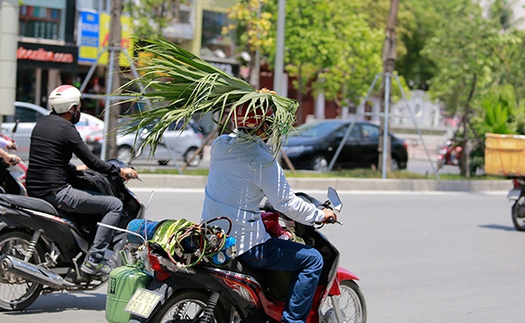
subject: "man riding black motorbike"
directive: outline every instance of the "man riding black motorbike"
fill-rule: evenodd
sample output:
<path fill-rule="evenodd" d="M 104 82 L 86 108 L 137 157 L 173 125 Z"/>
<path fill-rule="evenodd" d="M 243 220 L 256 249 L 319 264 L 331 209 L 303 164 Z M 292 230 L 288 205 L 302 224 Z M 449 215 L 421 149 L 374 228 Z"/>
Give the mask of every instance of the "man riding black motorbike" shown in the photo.
<path fill-rule="evenodd" d="M 104 161 L 94 155 L 83 141 L 74 125 L 80 120 L 81 94 L 79 90 L 71 85 L 63 85 L 54 89 L 49 96 L 49 104 L 52 112 L 38 121 L 31 135 L 29 158 L 29 164 L 26 181 L 26 185 L 29 196 L 41 198 L 49 202 L 61 211 L 88 214 L 100 213 L 105 214 L 100 223 L 116 226 L 122 213 L 123 204 L 118 198 L 75 189 L 68 182 L 68 175 L 77 170 L 89 168 L 104 174 L 118 173 L 123 179 L 138 178 L 138 173 L 130 167 L 120 168 Z M 82 265 L 81 270 L 91 275 L 108 275 L 112 268 L 106 262 L 104 258 L 104 252 L 111 241 L 113 234 L 113 230 L 99 225 L 88 258 Z M 76 166 L 70 162 L 73 153 L 86 165 Z"/>

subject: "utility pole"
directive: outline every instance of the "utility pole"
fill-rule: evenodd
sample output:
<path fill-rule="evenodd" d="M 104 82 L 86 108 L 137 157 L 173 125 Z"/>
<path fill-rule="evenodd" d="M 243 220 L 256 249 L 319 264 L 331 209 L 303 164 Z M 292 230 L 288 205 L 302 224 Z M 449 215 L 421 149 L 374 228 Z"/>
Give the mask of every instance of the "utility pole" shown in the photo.
<path fill-rule="evenodd" d="M 121 14 L 123 7 L 122 0 L 112 0 L 110 17 L 111 15 L 109 38 L 109 64 L 108 74 L 106 78 L 107 93 L 111 95 L 120 87 L 120 67 L 119 62 L 121 42 Z M 105 122 L 107 123 L 106 145 L 105 158 L 117 158 L 116 135 L 117 119 L 120 112 L 120 105 L 113 105 L 109 98 L 106 102 Z"/>
<path fill-rule="evenodd" d="M 380 138 L 378 147 L 379 155 L 378 166 L 379 164 L 379 169 L 383 169 L 384 162 L 386 159 L 386 167 L 387 171 L 390 171 L 391 154 L 390 153 L 390 139 L 388 135 L 386 139 L 388 143 L 384 144 L 384 134 L 385 126 L 388 130 L 388 111 L 390 104 L 384 104 L 390 102 L 390 91 L 385 92 L 386 88 L 391 89 L 391 79 L 390 77 L 394 71 L 396 54 L 396 39 L 395 32 L 399 0 L 391 0 L 389 13 L 387 23 L 382 57 L 384 65 L 383 68 L 383 75 L 379 93 L 379 96 L 381 100 L 381 112 L 384 116 L 380 120 Z M 385 159 L 382 154 L 387 154 Z"/>
<path fill-rule="evenodd" d="M 282 96 L 287 97 L 287 93 L 283 93 L 283 84 L 284 62 L 284 44 L 285 30 L 286 0 L 278 0 L 278 7 L 277 28 L 276 51 L 275 57 L 274 80 L 273 84 L 274 90 L 277 94 Z"/>

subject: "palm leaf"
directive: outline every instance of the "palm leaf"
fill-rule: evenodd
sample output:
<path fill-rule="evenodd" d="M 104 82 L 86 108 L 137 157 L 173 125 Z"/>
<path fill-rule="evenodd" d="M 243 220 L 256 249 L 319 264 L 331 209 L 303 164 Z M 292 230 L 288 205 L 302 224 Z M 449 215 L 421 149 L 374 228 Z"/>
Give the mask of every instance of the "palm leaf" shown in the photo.
<path fill-rule="evenodd" d="M 292 127 L 295 121 L 298 105 L 297 101 L 276 95 L 270 91 L 258 91 L 246 82 L 230 75 L 215 67 L 189 52 L 165 39 L 160 38 L 148 41 L 139 51 L 148 55 L 141 55 L 137 60 L 139 77 L 131 80 L 121 87 L 121 95 L 130 96 L 125 102 L 135 102 L 147 100 L 151 101 L 154 108 L 132 115 L 128 122 L 120 126 L 119 132 L 126 134 L 136 133 L 146 125 L 153 125 L 141 143 L 141 147 L 150 145 L 152 155 L 164 132 L 172 122 L 178 122 L 188 123 L 191 118 L 197 114 L 201 115 L 218 112 L 219 120 L 229 120 L 235 112 L 235 107 L 246 104 L 249 110 L 259 108 L 264 112 L 270 108 L 274 111 L 273 121 L 269 132 L 274 153 L 276 157 L 281 145 L 282 139 Z M 138 85 L 142 85 L 145 89 L 139 93 L 132 91 Z M 218 124 L 223 130 L 227 129 L 226 124 Z"/>

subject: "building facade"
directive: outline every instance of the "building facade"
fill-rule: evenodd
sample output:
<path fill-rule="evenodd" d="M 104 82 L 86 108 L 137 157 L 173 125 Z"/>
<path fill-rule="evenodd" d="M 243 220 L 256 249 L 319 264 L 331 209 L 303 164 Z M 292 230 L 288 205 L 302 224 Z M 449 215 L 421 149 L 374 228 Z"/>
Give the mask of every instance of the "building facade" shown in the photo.
<path fill-rule="evenodd" d="M 110 0 L 25 0 L 19 4 L 18 29 L 18 39 L 16 51 L 16 100 L 47 107 L 47 95 L 55 87 L 64 83 L 69 83 L 84 89 L 84 93 L 99 94 L 106 94 L 105 84 L 108 73 L 108 47 L 111 4 Z M 165 37 L 227 72 L 233 75 L 239 75 L 239 64 L 235 58 L 234 35 L 222 35 L 222 28 L 228 24 L 227 9 L 237 2 L 233 0 L 215 1 L 211 0 L 190 0 L 183 4 L 175 2 L 168 12 L 171 22 L 162 32 Z M 119 63 L 121 70 L 129 69 L 129 58 L 133 57 L 133 20 L 123 12 L 121 20 L 122 31 L 120 45 L 123 49 Z M 100 116 L 104 106 L 104 100 L 85 100 L 82 107 L 86 112 Z"/>

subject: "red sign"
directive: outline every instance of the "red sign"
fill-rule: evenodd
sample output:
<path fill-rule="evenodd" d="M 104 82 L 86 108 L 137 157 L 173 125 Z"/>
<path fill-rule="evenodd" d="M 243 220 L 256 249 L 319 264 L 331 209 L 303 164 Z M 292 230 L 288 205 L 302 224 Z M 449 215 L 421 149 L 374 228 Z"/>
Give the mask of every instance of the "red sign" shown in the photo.
<path fill-rule="evenodd" d="M 36 50 L 26 49 L 22 46 L 20 46 L 17 51 L 17 59 L 31 60 L 51 62 L 68 63 L 74 63 L 74 57 L 72 54 L 49 51 L 42 48 Z"/>
<path fill-rule="evenodd" d="M 78 47 L 69 45 L 58 45 L 42 44 L 23 42 L 19 42 L 17 52 L 18 67 L 29 68 L 58 69 L 61 70 L 78 70 Z"/>

